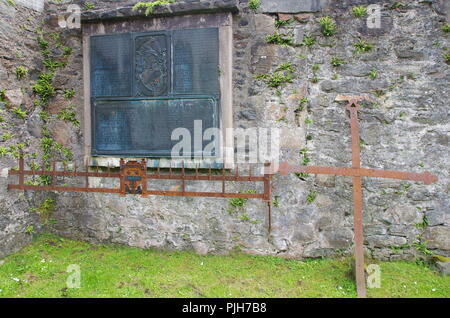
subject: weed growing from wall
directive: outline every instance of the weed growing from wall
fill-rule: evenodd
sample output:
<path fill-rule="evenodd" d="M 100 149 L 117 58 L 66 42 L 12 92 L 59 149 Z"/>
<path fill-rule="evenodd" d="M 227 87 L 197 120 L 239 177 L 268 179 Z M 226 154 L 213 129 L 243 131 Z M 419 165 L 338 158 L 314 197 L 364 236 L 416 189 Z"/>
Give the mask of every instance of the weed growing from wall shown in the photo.
<path fill-rule="evenodd" d="M 145 15 L 148 16 L 152 14 L 153 14 L 154 8 L 154 7 L 158 6 L 167 5 L 176 2 L 176 0 L 157 0 L 159 1 L 147 2 L 139 2 L 134 5 L 132 10 L 135 11 L 145 10 Z"/>

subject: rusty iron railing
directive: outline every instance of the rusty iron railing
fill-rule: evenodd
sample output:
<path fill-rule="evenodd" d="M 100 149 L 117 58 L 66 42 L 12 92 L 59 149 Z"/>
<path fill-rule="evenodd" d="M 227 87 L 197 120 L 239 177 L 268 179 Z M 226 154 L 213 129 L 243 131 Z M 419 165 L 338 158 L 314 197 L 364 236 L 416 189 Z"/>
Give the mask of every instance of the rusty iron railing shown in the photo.
<path fill-rule="evenodd" d="M 175 171 L 171 166 L 165 174 L 158 165 L 153 173 L 148 173 L 146 161 L 125 161 L 121 158 L 119 172 L 112 172 L 109 166 L 106 172 L 100 172 L 98 166 L 94 167 L 85 166 L 83 171 L 77 171 L 76 165 L 72 171 L 68 171 L 65 164 L 63 171 L 56 170 L 56 162 L 52 162 L 50 170 L 26 170 L 23 156 L 20 156 L 18 170 L 9 169 L 9 175 L 18 175 L 18 184 L 8 184 L 8 190 L 27 190 L 73 192 L 111 193 L 123 196 L 130 194 L 140 195 L 145 198 L 151 195 L 197 197 L 215 197 L 230 198 L 259 199 L 268 204 L 268 230 L 270 234 L 272 227 L 272 201 L 271 182 L 273 175 L 270 162 L 265 164 L 263 175 L 254 175 L 252 166 L 249 166 L 248 175 L 241 175 L 237 166 L 232 174 L 223 167 L 218 174 L 214 174 L 210 167 L 206 173 L 200 173 L 198 168 L 190 169 L 190 173 L 186 173 L 184 162 L 182 162 L 181 172 Z M 221 191 L 212 192 L 187 191 L 186 186 L 189 181 L 200 181 L 221 182 Z M 262 183 L 264 192 L 227 192 L 227 186 L 228 182 Z M 119 188 L 101 188 L 89 186 L 89 177 L 104 178 L 114 178 L 119 179 L 120 184 Z M 153 190 L 148 187 L 157 180 L 175 180 L 180 182 L 180 190 Z M 75 177 L 84 178 L 84 186 L 63 186 L 57 184 L 57 177 Z M 50 185 L 38 185 L 28 184 L 24 181 L 26 176 L 50 176 Z"/>

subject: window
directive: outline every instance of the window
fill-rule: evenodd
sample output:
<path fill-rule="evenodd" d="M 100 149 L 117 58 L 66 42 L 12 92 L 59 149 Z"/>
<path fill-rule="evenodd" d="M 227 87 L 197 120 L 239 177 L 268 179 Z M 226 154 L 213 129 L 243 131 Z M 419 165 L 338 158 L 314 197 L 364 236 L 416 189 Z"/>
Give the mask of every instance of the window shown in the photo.
<path fill-rule="evenodd" d="M 143 32 L 103 35 L 94 35 L 90 37 L 90 81 L 92 140 L 91 155 L 110 155 L 152 157 L 169 157 L 173 146 L 179 141 L 171 141 L 172 131 L 179 127 L 188 129 L 194 137 L 194 120 L 201 120 L 202 135 L 207 128 L 219 128 L 220 124 L 219 43 L 219 28 L 206 28 Z M 192 152 L 187 157 L 197 157 L 205 154 Z M 212 141 L 203 141 L 205 146 Z M 213 152 L 212 156 L 219 155 Z"/>

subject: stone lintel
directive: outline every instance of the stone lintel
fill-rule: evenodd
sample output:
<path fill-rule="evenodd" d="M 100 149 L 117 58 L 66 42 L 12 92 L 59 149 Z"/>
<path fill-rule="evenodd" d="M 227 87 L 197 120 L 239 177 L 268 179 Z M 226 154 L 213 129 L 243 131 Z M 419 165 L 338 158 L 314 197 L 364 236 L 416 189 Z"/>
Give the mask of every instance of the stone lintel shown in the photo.
<path fill-rule="evenodd" d="M 145 10 L 133 11 L 133 6 L 131 5 L 115 8 L 117 9 L 95 10 L 82 12 L 81 17 L 81 23 L 88 23 L 109 20 L 122 20 L 142 18 L 149 18 L 169 16 L 184 15 L 207 13 L 223 13 L 227 12 L 236 13 L 239 11 L 237 4 L 237 0 L 226 0 L 210 1 L 200 0 L 193 2 L 194 1 L 177 2 L 166 5 L 155 6 L 151 15 L 147 16 L 145 14 Z"/>
<path fill-rule="evenodd" d="M 261 6 L 260 10 L 264 13 L 292 13 L 313 12 L 317 12 L 323 10 L 330 0 L 261 0 Z"/>

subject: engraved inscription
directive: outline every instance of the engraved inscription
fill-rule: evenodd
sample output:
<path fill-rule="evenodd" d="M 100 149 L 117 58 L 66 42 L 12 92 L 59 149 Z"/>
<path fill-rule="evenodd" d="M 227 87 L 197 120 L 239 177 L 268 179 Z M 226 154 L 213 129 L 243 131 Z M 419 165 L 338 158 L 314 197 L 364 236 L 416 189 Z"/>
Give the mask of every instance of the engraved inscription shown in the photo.
<path fill-rule="evenodd" d="M 202 120 L 202 134 L 207 128 L 218 127 L 217 104 L 215 100 L 206 98 L 192 98 L 190 99 L 154 100 L 110 101 L 97 101 L 95 114 L 96 132 L 96 137 L 94 144 L 98 154 L 120 154 L 124 153 L 163 156 L 170 155 L 172 147 L 179 141 L 171 141 L 171 135 L 173 130 L 180 127 L 188 129 L 194 137 L 194 120 Z M 210 142 L 205 141 L 204 145 Z"/>

